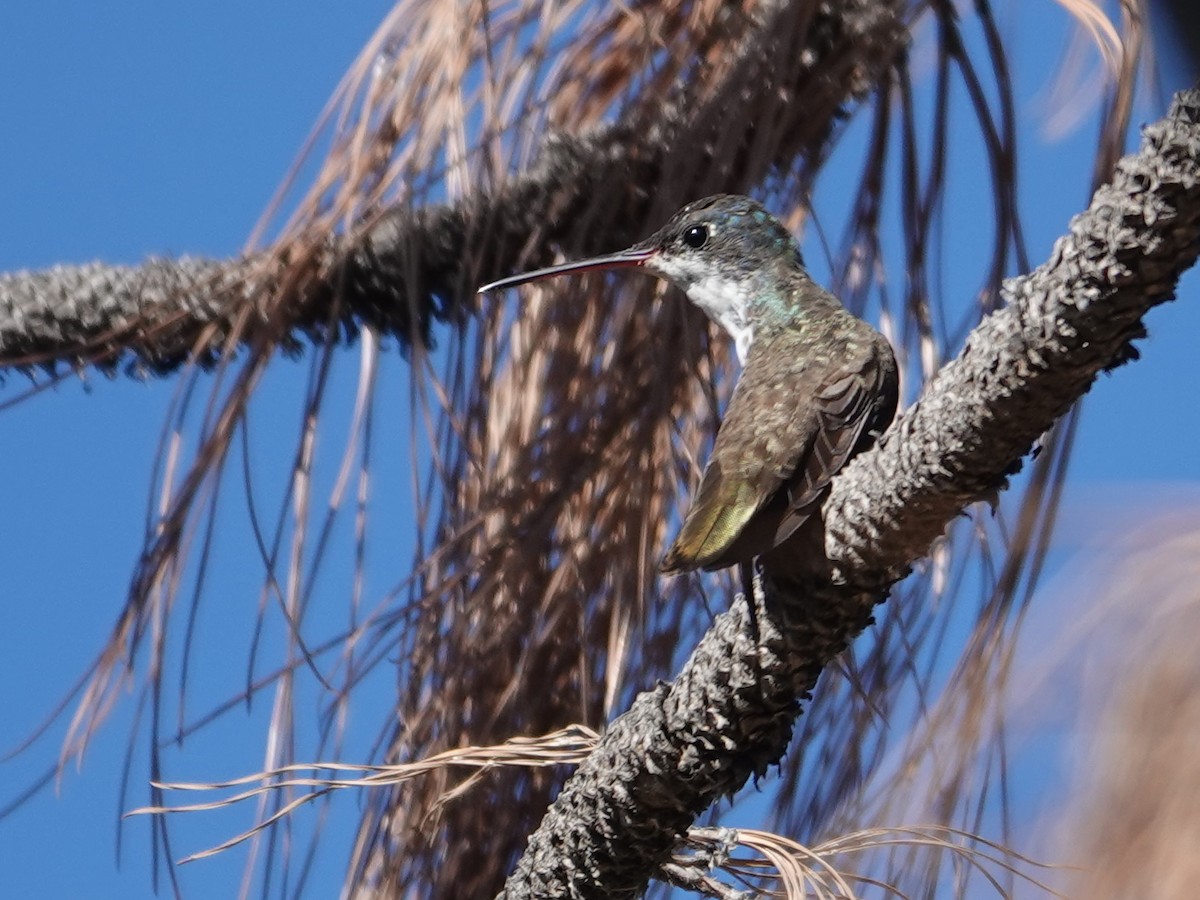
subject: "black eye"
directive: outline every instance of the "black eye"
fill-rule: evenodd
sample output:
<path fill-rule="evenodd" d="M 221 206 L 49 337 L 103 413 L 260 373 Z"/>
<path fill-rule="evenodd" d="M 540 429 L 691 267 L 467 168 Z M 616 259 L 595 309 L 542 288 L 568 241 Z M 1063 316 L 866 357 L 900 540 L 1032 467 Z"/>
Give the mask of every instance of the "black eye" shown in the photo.
<path fill-rule="evenodd" d="M 682 235 L 682 241 L 688 246 L 694 249 L 698 249 L 704 246 L 708 240 L 709 234 L 708 228 L 703 225 L 693 225 L 686 229 Z"/>

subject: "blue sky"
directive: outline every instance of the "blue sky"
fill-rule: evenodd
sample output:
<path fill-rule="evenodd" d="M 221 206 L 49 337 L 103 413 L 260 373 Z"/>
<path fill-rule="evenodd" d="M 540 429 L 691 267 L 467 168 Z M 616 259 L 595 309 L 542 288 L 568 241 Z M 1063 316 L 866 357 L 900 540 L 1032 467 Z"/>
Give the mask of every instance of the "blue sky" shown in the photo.
<path fill-rule="evenodd" d="M 224 1 L 197 5 L 151 3 L 3 5 L 0 22 L 0 271 L 92 260 L 135 263 L 150 255 L 196 254 L 222 257 L 238 252 L 339 79 L 390 6 L 386 1 L 334 4 L 308 2 L 248 4 Z M 75 381 L 7 411 L 0 426 L 0 453 L 10 475 L 0 480 L 0 571 L 5 572 L 5 627 L 0 638 L 0 744 L 5 752 L 39 722 L 94 656 L 116 618 L 141 538 L 150 470 L 174 380 L 142 382 L 96 377 L 88 390 Z M 50 792 L 0 825 L 0 895 L 7 897 L 151 897 L 148 831 L 140 822 L 127 829 L 119 871 L 114 841 L 120 771 L 134 704 L 125 702 L 76 776 L 73 764 L 57 798 Z M 247 750 L 194 775 L 201 778 L 254 770 L 260 713 L 225 725 L 216 742 Z M 191 896 L 230 896 L 236 891 L 238 863 L 185 867 L 184 884 Z M 53 739 L 5 768 L 7 784 L 24 784 L 58 755 Z M 198 850 L 249 824 L 228 818 L 175 855 Z M 303 366 L 280 366 L 279 381 L 302 383 Z M 18 376 L 0 386 L 0 398 L 8 398 L 25 386 Z M 230 666 L 241 672 L 246 651 L 229 649 Z M 341 876 L 337 870 L 322 873 L 328 886 Z M 293 435 L 295 415 L 289 415 L 286 434 Z"/>
<path fill-rule="evenodd" d="M 139 1 L 105 6 L 58 2 L 0 7 L 0 271 L 92 260 L 135 263 L 151 254 L 228 256 L 240 248 L 342 73 L 389 7 L 383 0 L 355 4 L 215 2 L 201 5 L 156 4 Z M 41 720 L 99 648 L 119 609 L 141 535 L 149 475 L 173 381 L 108 380 L 92 375 L 87 386 L 74 380 L 0 414 L 0 566 L 6 627 L 0 635 L 0 750 L 7 750 Z M 1193 275 L 1181 287 L 1182 300 L 1154 311 L 1141 361 L 1099 381 L 1085 414 L 1072 471 L 1061 556 L 1088 538 L 1088 510 L 1114 511 L 1108 497 L 1162 496 L 1200 485 L 1196 418 L 1191 413 L 1200 312 Z M 0 896 L 149 897 L 148 832 L 138 823 L 127 829 L 120 870 L 114 865 L 117 788 L 133 704 L 125 702 L 88 755 L 81 775 L 71 766 L 58 794 L 46 793 L 0 824 Z M 1094 129 L 1060 140 L 1032 137 L 1022 157 L 1024 213 L 1035 263 L 1087 200 L 1087 175 L 1081 169 Z M 1013 19 L 1022 52 L 1018 93 L 1023 101 L 1039 96 L 1061 48 L 1062 32 Z M 201 779 L 252 771 L 261 710 L 221 726 L 230 757 L 178 776 Z M 185 866 L 184 885 L 194 897 L 233 894 L 240 860 Z M 285 444 L 294 432 L 294 399 L 307 369 L 302 362 L 275 365 L 268 388 L 293 402 L 279 404 Z M 178 856 L 228 836 L 246 822 L 214 816 L 194 826 Z M 3 768 L 5 785 L 22 785 L 55 756 L 53 740 Z M 314 873 L 315 896 L 331 896 L 340 874 L 335 862 Z M 21 377 L 10 376 L 0 387 L 0 403 L 24 387 Z M 1022 128 L 1038 128 L 1031 103 L 1023 103 Z M 229 692 L 218 672 L 206 688 L 213 697 Z M 1149 121 L 1162 111 L 1151 99 L 1136 118 Z M 355 802 L 341 803 L 342 823 L 355 821 Z M 401 416 L 406 408 L 401 392 L 389 407 Z M 969 231 L 952 245 L 970 253 Z M 245 650 L 228 649 L 236 668 Z M 394 359 L 387 366 L 394 377 L 403 367 Z M 1045 12 L 1061 25 L 1057 6 Z"/>

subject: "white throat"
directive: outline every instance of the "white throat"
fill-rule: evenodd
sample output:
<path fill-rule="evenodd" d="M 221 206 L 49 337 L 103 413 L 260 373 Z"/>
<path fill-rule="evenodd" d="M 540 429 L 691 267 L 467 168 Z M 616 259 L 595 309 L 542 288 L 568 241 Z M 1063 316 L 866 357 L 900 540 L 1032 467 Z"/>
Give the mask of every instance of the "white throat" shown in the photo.
<path fill-rule="evenodd" d="M 689 299 L 713 321 L 722 326 L 734 341 L 739 360 L 744 366 L 753 340 L 753 326 L 747 314 L 749 295 L 746 282 L 727 279 L 712 275 L 695 281 L 686 291 Z"/>
<path fill-rule="evenodd" d="M 753 327 L 748 315 L 750 284 L 745 280 L 732 280 L 712 273 L 711 269 L 688 257 L 667 257 L 656 258 L 651 268 L 686 291 L 689 300 L 699 308 L 714 322 L 720 325 L 734 340 L 739 361 L 744 365 L 753 340 Z"/>

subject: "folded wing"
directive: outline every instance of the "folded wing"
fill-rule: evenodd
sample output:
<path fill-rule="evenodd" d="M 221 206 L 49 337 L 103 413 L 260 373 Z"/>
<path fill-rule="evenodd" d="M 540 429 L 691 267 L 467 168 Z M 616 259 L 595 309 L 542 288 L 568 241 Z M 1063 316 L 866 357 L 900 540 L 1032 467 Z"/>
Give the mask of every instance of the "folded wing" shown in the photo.
<path fill-rule="evenodd" d="M 803 354 L 794 334 L 786 332 L 768 341 L 755 341 L 694 499 L 676 540 L 662 562 L 664 572 L 720 568 L 748 560 L 788 539 L 819 507 L 831 479 L 854 453 L 870 443 L 872 431 L 882 430 L 890 421 L 896 405 L 895 363 L 886 341 L 869 331 L 867 339 L 824 342 L 825 354 Z"/>

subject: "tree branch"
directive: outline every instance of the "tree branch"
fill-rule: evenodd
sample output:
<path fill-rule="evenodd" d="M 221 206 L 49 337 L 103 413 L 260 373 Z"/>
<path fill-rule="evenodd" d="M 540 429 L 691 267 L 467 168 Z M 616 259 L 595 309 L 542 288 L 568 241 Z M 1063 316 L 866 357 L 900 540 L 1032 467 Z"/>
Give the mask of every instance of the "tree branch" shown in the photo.
<path fill-rule="evenodd" d="M 946 366 L 876 448 L 858 458 L 837 477 L 825 508 L 828 579 L 775 582 L 769 563 L 751 598 L 739 597 L 705 635 L 675 681 L 640 695 L 563 788 L 506 884 L 505 897 L 633 897 L 639 895 L 696 815 L 783 756 L 795 718 L 822 670 L 869 621 L 871 609 L 966 505 L 1003 484 L 1007 473 L 1038 437 L 1090 387 L 1098 373 L 1136 357 L 1129 341 L 1145 334 L 1140 319 L 1152 306 L 1172 298 L 1175 282 L 1200 252 L 1200 91 L 1178 94 L 1167 117 L 1146 129 L 1141 150 L 1121 161 L 1110 184 L 1097 191 L 1088 210 L 1074 219 L 1045 265 L 1005 284 L 1006 305 L 979 325 L 956 360 Z"/>
<path fill-rule="evenodd" d="M 398 205 L 344 236 L 290 234 L 274 248 L 234 260 L 154 259 L 136 268 L 95 263 L 0 275 L 0 368 L 58 364 L 113 366 L 122 356 L 159 373 L 173 370 L 194 350 L 203 362 L 220 352 L 227 335 L 247 343 L 264 336 L 282 342 L 337 325 L 350 334 L 364 322 L 403 341 L 424 339 L 433 321 L 459 321 L 479 282 L 504 274 L 531 244 L 544 251 L 579 233 L 578 225 L 604 211 L 604 226 L 583 237 L 605 245 L 576 247 L 586 252 L 607 250 L 642 236 L 647 211 L 668 180 L 690 200 L 701 190 L 743 190 L 825 141 L 846 104 L 868 92 L 907 40 L 897 0 L 854 0 L 840 4 L 760 3 L 757 19 L 744 38 L 724 51 L 738 54 L 734 74 L 703 97 L 635 98 L 618 122 L 578 135 L 551 134 L 528 170 L 491 193 L 479 190 L 452 204 L 414 208 Z M 728 105 L 742 102 L 748 84 L 765 93 L 761 114 L 730 130 Z M 720 183 L 688 183 L 709 176 L 712 155 L 738 149 L 734 163 L 725 162 Z"/>
<path fill-rule="evenodd" d="M 137 268 L 97 263 L 55 266 L 47 270 L 0 273 L 0 366 L 48 364 L 65 359 L 81 362 L 109 361 L 132 350 L 150 368 L 165 368 L 186 354 L 200 328 L 216 320 L 230 303 L 230 290 L 243 281 L 245 261 L 221 262 L 187 257 L 176 260 L 152 259 Z"/>

